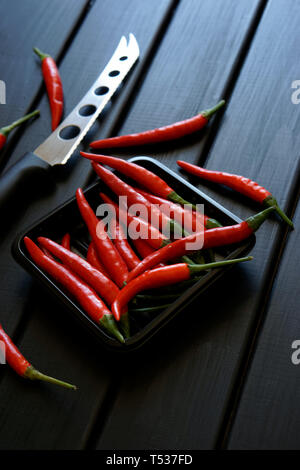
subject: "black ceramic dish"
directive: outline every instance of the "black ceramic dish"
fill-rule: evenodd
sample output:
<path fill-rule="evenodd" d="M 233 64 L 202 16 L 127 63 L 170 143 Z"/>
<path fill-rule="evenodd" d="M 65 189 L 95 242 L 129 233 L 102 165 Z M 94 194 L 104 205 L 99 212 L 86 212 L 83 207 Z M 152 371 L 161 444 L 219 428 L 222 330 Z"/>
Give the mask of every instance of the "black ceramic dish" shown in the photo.
<path fill-rule="evenodd" d="M 117 341 L 110 337 L 86 315 L 82 309 L 49 277 L 37 267 L 27 254 L 23 241 L 25 235 L 35 240 L 39 236 L 44 236 L 59 241 L 67 231 L 71 234 L 72 242 L 79 252 L 84 253 L 89 243 L 88 233 L 83 223 L 74 197 L 37 222 L 17 236 L 13 244 L 12 250 L 15 258 L 26 270 L 40 281 L 64 303 L 68 310 L 89 329 L 107 347 L 122 351 L 135 349 L 145 342 L 174 317 L 191 301 L 227 272 L 229 268 L 213 270 L 203 276 L 200 280 L 183 292 L 181 296 L 165 309 L 145 322 L 145 316 L 143 322 L 135 322 L 133 335 L 122 345 Z M 157 161 L 148 157 L 136 157 L 130 160 L 152 171 L 161 177 L 178 193 L 187 200 L 191 202 L 205 205 L 205 212 L 208 216 L 216 219 L 223 225 L 228 225 L 239 223 L 240 219 L 179 176 Z M 244 242 L 221 249 L 220 252 L 227 260 L 243 256 L 251 250 L 255 243 L 254 235 Z M 102 182 L 99 180 L 84 191 L 89 202 L 94 209 L 101 203 L 99 196 L 100 190 L 106 190 Z"/>

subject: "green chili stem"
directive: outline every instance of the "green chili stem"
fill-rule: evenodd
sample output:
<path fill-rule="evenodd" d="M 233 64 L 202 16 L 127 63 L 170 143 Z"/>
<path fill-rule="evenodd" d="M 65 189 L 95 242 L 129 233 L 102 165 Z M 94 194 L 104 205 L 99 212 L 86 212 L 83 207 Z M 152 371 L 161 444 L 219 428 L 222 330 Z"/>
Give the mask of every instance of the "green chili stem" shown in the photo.
<path fill-rule="evenodd" d="M 34 46 L 33 50 L 38 56 L 41 60 L 42 62 L 45 58 L 50 57 L 50 55 L 46 53 L 43 53 L 39 48 L 35 47 Z"/>
<path fill-rule="evenodd" d="M 252 260 L 254 258 L 251 256 L 247 257 L 246 257 L 229 260 L 225 260 L 211 263 L 209 263 L 202 265 L 188 265 L 191 275 L 192 275 L 201 271 L 209 270 L 209 269 L 222 267 L 239 263 Z"/>
<path fill-rule="evenodd" d="M 276 209 L 274 205 L 273 206 L 260 212 L 257 214 L 246 219 L 246 221 L 249 226 L 252 230 L 254 232 L 258 230 L 258 229 L 261 225 L 267 218 L 271 212 L 272 212 Z"/>
<path fill-rule="evenodd" d="M 36 110 L 32 112 L 15 121 L 9 125 L 4 127 L 0 129 L 0 133 L 6 136 L 7 137 L 8 135 L 12 130 L 33 117 L 40 114 L 40 110 Z"/>
<path fill-rule="evenodd" d="M 26 370 L 26 371 L 24 375 L 25 377 L 31 380 L 37 380 L 44 381 L 46 382 L 55 384 L 69 389 L 75 390 L 78 388 L 75 386 L 70 384 L 52 377 L 46 375 L 40 372 L 30 365 Z"/>
<path fill-rule="evenodd" d="M 222 100 L 213 107 L 209 109 L 205 110 L 200 113 L 202 115 L 207 119 L 208 119 L 213 115 L 221 108 L 225 105 L 225 100 Z"/>
<path fill-rule="evenodd" d="M 275 207 L 276 212 L 280 215 L 283 220 L 293 229 L 294 229 L 294 225 L 293 223 L 283 211 L 279 206 L 276 199 L 272 196 L 268 196 L 264 201 L 264 204 L 268 206 Z"/>
<path fill-rule="evenodd" d="M 132 309 L 129 311 L 132 313 L 138 313 L 153 312 L 164 309 L 170 306 L 171 305 L 170 303 L 168 304 L 151 307 L 148 307 Z"/>

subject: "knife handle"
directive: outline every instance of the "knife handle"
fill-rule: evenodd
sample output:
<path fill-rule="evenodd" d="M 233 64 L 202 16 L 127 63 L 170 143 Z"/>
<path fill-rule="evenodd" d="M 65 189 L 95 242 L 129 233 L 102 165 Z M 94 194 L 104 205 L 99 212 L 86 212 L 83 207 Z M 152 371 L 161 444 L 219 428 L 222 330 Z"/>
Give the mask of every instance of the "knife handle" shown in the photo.
<path fill-rule="evenodd" d="M 34 153 L 28 152 L 5 172 L 3 174 L 0 179 L 0 213 L 6 212 L 21 201 L 34 197 L 36 192 L 42 187 L 48 187 L 49 183 L 52 179 L 49 170 L 51 168 L 49 164 L 35 155 Z"/>

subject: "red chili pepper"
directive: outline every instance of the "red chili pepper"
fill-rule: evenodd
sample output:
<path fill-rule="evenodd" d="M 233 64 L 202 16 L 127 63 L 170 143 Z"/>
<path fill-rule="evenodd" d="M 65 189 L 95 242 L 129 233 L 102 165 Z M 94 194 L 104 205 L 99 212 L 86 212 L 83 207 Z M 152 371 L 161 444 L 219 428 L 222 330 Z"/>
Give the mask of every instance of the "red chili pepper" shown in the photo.
<path fill-rule="evenodd" d="M 71 250 L 70 235 L 71 234 L 67 233 L 63 236 L 61 243 L 61 246 L 69 250 Z"/>
<path fill-rule="evenodd" d="M 181 225 L 187 226 L 187 231 L 194 232 L 198 230 L 200 225 L 204 226 L 207 229 L 221 227 L 221 224 L 214 219 L 210 218 L 206 215 L 198 212 L 183 208 L 183 207 L 173 202 L 149 193 L 138 188 L 135 188 L 137 192 L 139 192 L 147 199 L 153 204 L 157 204 L 163 212 L 171 218 L 177 221 Z"/>
<path fill-rule="evenodd" d="M 200 130 L 208 123 L 210 117 L 224 105 L 226 101 L 222 100 L 217 105 L 210 109 L 201 112 L 191 118 L 162 127 L 139 133 L 109 138 L 96 141 L 90 143 L 90 147 L 95 148 L 111 148 L 120 147 L 137 146 L 146 144 L 150 144 L 172 140 L 180 138 Z"/>
<path fill-rule="evenodd" d="M 84 152 L 80 152 L 82 156 L 96 162 L 104 164 L 116 170 L 129 177 L 140 184 L 143 187 L 147 189 L 156 195 L 180 204 L 183 205 L 189 205 L 194 206 L 180 196 L 163 180 L 152 172 L 136 164 L 114 157 L 103 155 L 97 155 Z M 94 166 L 93 167 L 97 173 Z"/>
<path fill-rule="evenodd" d="M 110 310 L 106 306 L 93 289 L 77 275 L 71 271 L 68 267 L 64 266 L 57 262 L 47 257 L 33 241 L 27 237 L 24 237 L 24 242 L 28 252 L 36 265 L 48 274 L 68 291 L 76 300 L 90 318 L 96 323 L 104 327 L 107 331 L 121 342 L 125 341 L 118 329 L 112 314 Z"/>
<path fill-rule="evenodd" d="M 110 229 L 113 240 L 115 245 L 121 256 L 124 260 L 127 266 L 129 271 L 135 268 L 140 262 L 140 260 L 135 253 L 129 244 L 121 225 L 117 221 L 115 218 L 110 221 Z"/>
<path fill-rule="evenodd" d="M 158 263 L 167 261 L 178 258 L 189 252 L 188 248 L 188 244 L 197 242 L 198 239 L 203 240 L 203 244 L 202 249 L 211 248 L 239 242 L 247 238 L 260 227 L 261 224 L 265 221 L 269 214 L 275 208 L 271 207 L 247 219 L 239 224 L 207 230 L 203 233 L 193 234 L 189 236 L 173 242 L 158 250 L 141 261 L 138 267 L 131 271 L 128 277 L 128 282 L 141 274 L 145 271 L 157 265 Z"/>
<path fill-rule="evenodd" d="M 95 247 L 97 254 L 113 281 L 121 288 L 127 280 L 128 274 L 128 270 L 126 264 L 113 244 L 106 232 L 105 227 L 102 221 L 98 219 L 86 199 L 81 189 L 77 188 L 76 195 L 77 203 L 81 214 L 87 226 Z"/>
<path fill-rule="evenodd" d="M 137 239 L 133 239 L 132 242 L 134 246 L 139 254 L 143 259 L 156 250 L 150 246 L 144 239 L 139 238 Z"/>
<path fill-rule="evenodd" d="M 7 140 L 7 138 L 9 134 L 12 130 L 33 117 L 39 115 L 41 111 L 37 110 L 36 110 L 15 121 L 11 124 L 7 126 L 0 128 L 0 150 L 3 148 Z"/>
<path fill-rule="evenodd" d="M 239 258 L 241 259 L 226 260 L 207 264 L 195 265 L 190 265 L 183 263 L 161 267 L 145 272 L 131 281 L 120 291 L 112 306 L 112 310 L 116 318 L 120 318 L 122 312 L 133 297 L 140 292 L 146 290 L 160 287 L 181 282 L 190 279 L 192 275 L 199 273 L 199 272 L 222 267 L 253 259 L 252 257 Z"/>
<path fill-rule="evenodd" d="M 40 246 L 44 248 L 61 261 L 64 265 L 68 267 L 84 281 L 88 283 L 109 305 L 111 305 L 119 291 L 118 287 L 108 278 L 102 273 L 92 266 L 85 260 L 78 255 L 49 239 L 40 236 L 37 240 Z"/>
<path fill-rule="evenodd" d="M 276 200 L 270 192 L 255 182 L 242 176 L 218 171 L 211 171 L 183 161 L 177 161 L 178 165 L 189 173 L 209 181 L 216 182 L 224 185 L 266 206 L 272 207 L 272 205 L 285 222 L 287 222 L 293 229 L 294 227 L 293 223 L 280 208 Z"/>
<path fill-rule="evenodd" d="M 99 271 L 106 275 L 108 278 L 108 275 L 104 267 L 100 261 L 97 255 L 93 242 L 92 241 L 89 245 L 87 253 L 87 261 L 94 267 Z"/>
<path fill-rule="evenodd" d="M 38 55 L 42 62 L 42 71 L 46 86 L 49 100 L 52 117 L 52 131 L 54 131 L 60 123 L 63 111 L 63 89 L 61 80 L 59 72 L 56 64 L 53 58 L 48 54 L 43 53 L 36 47 L 32 50 Z"/>
<path fill-rule="evenodd" d="M 175 221 L 164 215 L 156 206 L 152 204 L 143 196 L 136 191 L 129 185 L 116 176 L 115 174 L 98 164 L 92 161 L 93 168 L 98 175 L 113 192 L 120 197 L 121 196 L 126 196 L 128 202 L 129 210 L 132 205 L 138 204 L 143 207 L 145 211 L 142 210 L 139 217 L 151 222 L 151 225 L 156 226 L 161 229 L 162 232 L 166 232 L 169 236 L 171 231 L 182 235 L 182 227 L 178 225 Z"/>
<path fill-rule="evenodd" d="M 149 244 L 152 248 L 156 249 L 160 248 L 166 244 L 168 240 L 160 231 L 141 218 L 135 217 L 130 215 L 127 211 L 120 209 L 118 205 L 111 200 L 108 196 L 103 193 L 99 193 L 104 202 L 112 206 L 120 222 L 124 223 L 125 225 L 131 227 L 137 234 L 141 234 L 146 237 L 142 239 Z M 131 237 L 132 239 L 135 237 Z"/>
<path fill-rule="evenodd" d="M 5 357 L 6 361 L 15 372 L 19 375 L 25 378 L 32 380 L 38 380 L 47 382 L 55 384 L 69 389 L 76 390 L 76 386 L 70 384 L 49 376 L 45 375 L 34 368 L 24 357 L 19 350 L 12 341 L 5 331 L 0 323 L 0 340 L 4 345 L 4 349 Z"/>

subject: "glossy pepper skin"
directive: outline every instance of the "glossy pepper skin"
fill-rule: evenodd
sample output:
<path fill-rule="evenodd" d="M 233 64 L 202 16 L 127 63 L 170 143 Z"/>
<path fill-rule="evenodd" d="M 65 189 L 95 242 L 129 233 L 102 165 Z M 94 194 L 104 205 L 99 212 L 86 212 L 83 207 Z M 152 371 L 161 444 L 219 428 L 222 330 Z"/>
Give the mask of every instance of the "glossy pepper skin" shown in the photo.
<path fill-rule="evenodd" d="M 40 246 L 45 249 L 61 261 L 66 266 L 69 268 L 83 280 L 89 284 L 107 303 L 109 305 L 111 305 L 120 290 L 113 281 L 100 272 L 81 257 L 53 241 L 48 238 L 40 237 L 37 240 Z"/>
<path fill-rule="evenodd" d="M 280 208 L 274 196 L 266 189 L 248 178 L 238 175 L 224 172 L 207 170 L 207 169 L 179 160 L 177 164 L 186 171 L 191 174 L 206 180 L 222 184 L 236 191 L 265 206 L 271 207 L 274 206 L 276 211 L 289 226 L 294 227 L 292 222 Z"/>
<path fill-rule="evenodd" d="M 43 374 L 34 368 L 22 354 L 4 330 L 0 323 L 0 341 L 4 344 L 5 348 L 5 357 L 6 361 L 9 365 L 16 373 L 22 377 L 32 380 L 38 380 L 55 384 L 69 389 L 76 390 L 76 386 L 70 384 L 54 378 Z"/>
<path fill-rule="evenodd" d="M 43 53 L 36 47 L 32 50 L 38 55 L 41 60 L 42 64 L 42 72 L 46 86 L 51 111 L 52 119 L 52 131 L 54 131 L 60 123 L 63 111 L 63 88 L 62 83 L 58 69 L 56 64 L 53 58 L 48 54 Z"/>
<path fill-rule="evenodd" d="M 97 218 L 87 201 L 81 189 L 79 187 L 76 192 L 76 197 L 79 210 L 87 226 L 95 247 L 97 254 L 111 278 L 119 287 L 122 287 L 128 276 L 128 270 L 126 264 L 113 244 L 106 232 L 103 222 Z"/>
<path fill-rule="evenodd" d="M 194 243 L 200 236 L 203 241 L 202 249 L 212 248 L 214 247 L 237 243 L 249 237 L 252 233 L 256 231 L 274 209 L 273 206 L 255 215 L 236 225 L 228 226 L 207 230 L 203 233 L 194 234 L 171 243 L 151 254 L 143 260 L 141 262 L 129 275 L 128 282 L 140 275 L 147 270 L 157 265 L 158 263 L 165 262 L 181 257 L 189 252 L 187 247 L 189 243 Z"/>
<path fill-rule="evenodd" d="M 116 175 L 99 164 L 92 162 L 92 167 L 104 183 L 118 196 L 122 196 L 127 197 L 127 201 L 129 208 L 134 205 L 141 205 L 145 210 L 146 214 L 141 212 L 140 218 L 144 218 L 147 222 L 150 221 L 152 225 L 163 232 L 170 234 L 170 231 L 175 232 L 179 231 L 180 235 L 182 235 L 182 228 L 172 219 L 171 219 L 164 214 L 154 205 L 149 202 L 145 197 L 140 194 L 132 187 L 120 179 Z M 152 223 L 154 219 L 155 223 Z"/>
<path fill-rule="evenodd" d="M 208 217 L 207 215 L 196 212 L 189 209 L 186 209 L 179 205 L 169 200 L 156 196 L 138 188 L 134 188 L 139 192 L 147 199 L 153 204 L 159 205 L 161 210 L 166 214 L 170 214 L 170 218 L 174 219 L 180 224 L 185 223 L 189 227 L 191 232 L 195 232 L 199 226 L 203 225 L 207 229 L 221 227 L 221 224 L 214 219 Z"/>
<path fill-rule="evenodd" d="M 71 234 L 67 233 L 63 236 L 61 243 L 62 246 L 68 250 L 71 250 L 71 240 L 70 235 Z"/>
<path fill-rule="evenodd" d="M 210 109 L 201 112 L 193 117 L 173 124 L 139 133 L 109 138 L 96 141 L 90 143 L 90 147 L 99 149 L 100 148 L 107 148 L 124 147 L 150 144 L 172 140 L 174 140 L 195 132 L 203 128 L 208 122 L 210 117 L 226 103 L 222 99 L 217 105 Z"/>
<path fill-rule="evenodd" d="M 118 218 L 118 220 L 128 226 L 133 224 L 137 233 L 145 234 L 148 238 L 143 238 L 143 242 L 144 241 L 154 249 L 160 248 L 166 244 L 168 240 L 166 236 L 157 229 L 144 220 L 140 218 L 132 216 L 126 211 L 119 208 L 119 206 L 110 199 L 106 194 L 100 192 L 100 196 L 106 204 L 110 205 L 114 210 Z"/>
<path fill-rule="evenodd" d="M 110 156 L 93 154 L 84 152 L 80 152 L 82 156 L 93 161 L 95 163 L 99 163 L 107 165 L 132 179 L 156 195 L 180 204 L 184 206 L 184 204 L 193 206 L 179 195 L 161 178 L 150 171 L 134 163 L 126 161 L 122 159 Z"/>
<path fill-rule="evenodd" d="M 106 275 L 108 278 L 108 275 L 103 265 L 100 261 L 94 246 L 93 242 L 92 241 L 89 245 L 87 253 L 87 261 L 94 267 L 99 271 Z"/>
<path fill-rule="evenodd" d="M 64 266 L 45 255 L 33 241 L 27 237 L 24 237 L 24 243 L 29 254 L 36 265 L 48 274 L 72 295 L 90 318 L 96 323 L 103 327 L 110 334 L 121 342 L 125 341 L 118 329 L 111 312 L 106 306 L 93 289 L 77 275 L 71 271 L 68 267 Z"/>
<path fill-rule="evenodd" d="M 119 293 L 112 306 L 113 313 L 117 319 L 121 317 L 121 312 L 125 309 L 130 300 L 137 294 L 142 291 L 150 289 L 157 288 L 172 284 L 178 283 L 190 279 L 193 274 L 215 268 L 218 268 L 234 264 L 245 261 L 249 261 L 253 257 L 246 257 L 244 258 L 229 260 L 200 265 L 189 265 L 185 263 L 176 264 L 168 266 L 161 267 L 145 272 L 128 283 Z"/>
<path fill-rule="evenodd" d="M 40 114 L 39 110 L 36 110 L 15 121 L 9 125 L 0 128 L 0 150 L 3 148 L 6 143 L 7 139 L 8 136 L 11 131 L 23 123 L 36 116 Z"/>
<path fill-rule="evenodd" d="M 132 242 L 135 248 L 139 254 L 142 258 L 143 259 L 156 250 L 150 246 L 146 241 L 140 238 L 137 239 L 133 240 L 132 241 Z"/>
<path fill-rule="evenodd" d="M 112 219 L 110 224 L 110 228 L 113 241 L 122 258 L 123 258 L 127 266 L 129 271 L 135 268 L 140 262 L 140 260 L 131 247 L 127 240 L 124 232 L 121 226 L 116 219 Z"/>

